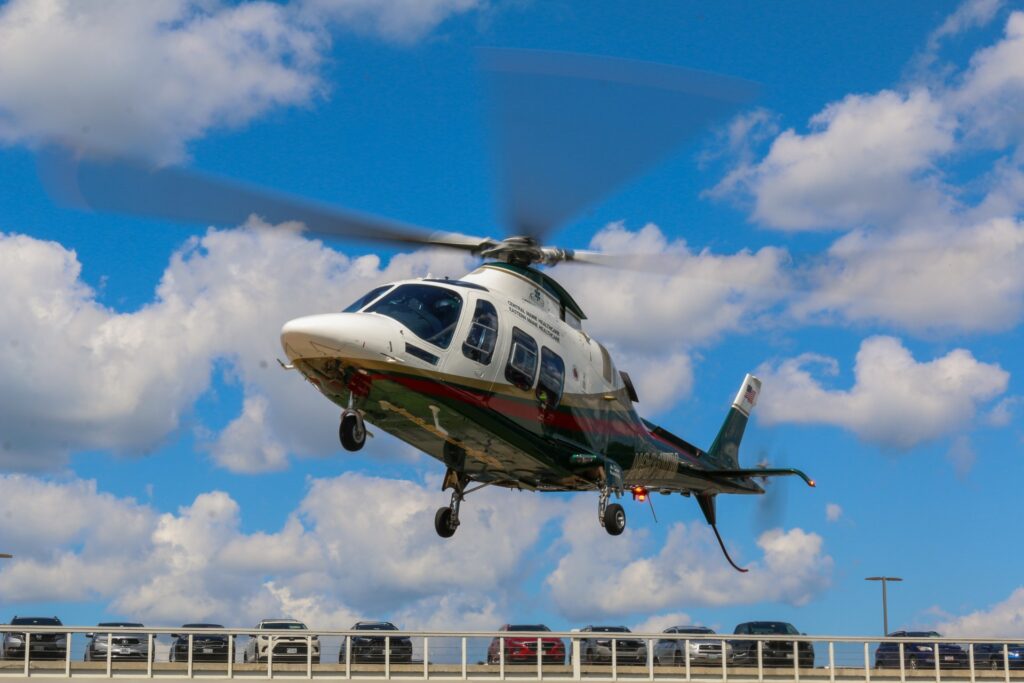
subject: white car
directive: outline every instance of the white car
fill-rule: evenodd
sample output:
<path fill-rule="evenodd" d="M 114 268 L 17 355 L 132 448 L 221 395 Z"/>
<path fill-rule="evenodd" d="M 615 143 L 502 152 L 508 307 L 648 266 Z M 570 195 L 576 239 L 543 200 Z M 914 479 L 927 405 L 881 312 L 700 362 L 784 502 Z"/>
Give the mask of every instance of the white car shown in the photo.
<path fill-rule="evenodd" d="M 243 653 L 243 662 L 266 663 L 272 651 L 273 660 L 278 662 L 289 661 L 298 661 L 305 662 L 307 658 L 307 646 L 311 653 L 312 664 L 320 663 L 320 644 L 318 636 L 309 634 L 307 626 L 302 622 L 292 619 L 264 619 L 259 622 L 255 628 L 260 631 L 269 630 L 294 632 L 294 634 L 259 634 L 250 638 Z"/>
<path fill-rule="evenodd" d="M 686 661 L 686 649 L 689 648 L 689 660 L 691 665 L 700 666 L 720 666 L 722 661 L 722 638 L 705 639 L 701 636 L 716 635 L 712 629 L 699 626 L 676 626 L 663 630 L 664 634 L 676 634 L 680 638 L 664 639 L 658 640 L 655 646 L 654 660 L 657 665 L 684 666 Z M 732 659 L 732 645 L 726 640 L 725 645 L 725 655 L 727 664 Z"/>

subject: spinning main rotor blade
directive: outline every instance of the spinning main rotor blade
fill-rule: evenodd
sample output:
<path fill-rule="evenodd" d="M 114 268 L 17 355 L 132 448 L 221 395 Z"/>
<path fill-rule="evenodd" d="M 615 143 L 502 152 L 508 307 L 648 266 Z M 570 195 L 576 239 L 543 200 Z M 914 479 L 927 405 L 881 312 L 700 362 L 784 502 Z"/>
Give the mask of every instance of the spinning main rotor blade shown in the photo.
<path fill-rule="evenodd" d="M 758 87 L 750 82 L 714 74 L 651 63 L 557 52 L 491 49 L 481 51 L 482 67 L 490 87 L 491 116 L 505 225 L 508 234 L 529 236 L 541 244 L 547 234 L 631 178 L 660 161 L 711 123 L 753 100 Z"/>
<path fill-rule="evenodd" d="M 405 245 L 431 245 L 474 251 L 495 242 L 486 238 L 470 237 L 455 233 L 438 233 L 413 225 L 322 204 L 266 189 L 175 167 L 157 168 L 138 162 L 121 158 L 77 158 L 61 150 L 54 150 L 40 157 L 40 175 L 51 195 L 66 204 L 95 211 L 232 227 L 243 224 L 254 214 L 271 225 L 294 220 L 303 224 L 308 231 L 318 235 Z"/>

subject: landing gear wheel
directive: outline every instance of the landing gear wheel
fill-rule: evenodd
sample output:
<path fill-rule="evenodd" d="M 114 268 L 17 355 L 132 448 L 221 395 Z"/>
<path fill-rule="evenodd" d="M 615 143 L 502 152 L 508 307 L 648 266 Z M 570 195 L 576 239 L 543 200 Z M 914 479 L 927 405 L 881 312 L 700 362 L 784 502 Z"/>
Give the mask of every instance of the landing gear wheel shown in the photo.
<path fill-rule="evenodd" d="M 358 413 L 346 411 L 342 416 L 339 428 L 339 438 L 342 446 L 347 450 L 352 452 L 360 450 L 364 446 L 367 434 L 365 426 L 362 418 Z"/>
<path fill-rule="evenodd" d="M 458 525 L 452 525 L 453 517 L 453 512 L 451 507 L 442 507 L 437 510 L 434 521 L 436 533 L 443 538 L 448 538 L 454 535 Z"/>
<path fill-rule="evenodd" d="M 607 532 L 611 535 L 615 536 L 619 535 L 624 531 L 626 524 L 625 512 L 621 505 L 614 503 L 609 505 L 605 508 L 604 515 L 604 525 Z"/>

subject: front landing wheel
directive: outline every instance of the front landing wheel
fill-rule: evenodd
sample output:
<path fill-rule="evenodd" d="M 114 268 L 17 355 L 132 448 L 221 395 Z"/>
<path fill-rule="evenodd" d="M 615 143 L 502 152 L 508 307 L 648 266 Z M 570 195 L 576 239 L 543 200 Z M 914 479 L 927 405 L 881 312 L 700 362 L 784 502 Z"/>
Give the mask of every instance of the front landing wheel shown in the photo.
<path fill-rule="evenodd" d="M 606 507 L 604 515 L 604 525 L 607 532 L 611 535 L 615 536 L 619 535 L 624 531 L 626 524 L 626 519 L 624 510 L 621 505 L 614 503 Z"/>
<path fill-rule="evenodd" d="M 342 416 L 339 428 L 339 438 L 342 445 L 346 450 L 354 452 L 360 450 L 365 444 L 367 433 L 362 419 L 356 412 L 347 412 Z"/>
<path fill-rule="evenodd" d="M 438 509 L 435 515 L 435 529 L 438 535 L 443 538 L 448 538 L 454 535 L 458 525 L 453 524 L 453 516 L 451 507 L 443 507 Z"/>

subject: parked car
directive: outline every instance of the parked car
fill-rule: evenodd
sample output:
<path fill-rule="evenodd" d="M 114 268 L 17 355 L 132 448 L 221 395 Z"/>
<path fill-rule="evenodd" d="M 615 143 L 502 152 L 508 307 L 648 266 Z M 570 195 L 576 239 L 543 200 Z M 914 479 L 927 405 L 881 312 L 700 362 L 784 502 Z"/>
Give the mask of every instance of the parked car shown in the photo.
<path fill-rule="evenodd" d="M 360 635 L 352 637 L 350 646 L 353 662 L 385 664 L 385 653 L 390 645 L 387 661 L 391 663 L 409 663 L 412 659 L 412 642 L 409 637 L 384 633 L 379 635 Z M 389 622 L 380 622 L 362 621 L 354 624 L 351 629 L 359 631 L 380 632 L 398 631 L 397 627 Z M 339 655 L 339 663 L 344 663 L 346 659 L 347 637 L 342 640 Z"/>
<path fill-rule="evenodd" d="M 904 667 L 908 669 L 935 668 L 935 642 L 903 642 L 903 655 Z M 969 664 L 968 654 L 961 646 L 953 643 L 938 643 L 940 668 L 967 668 Z M 899 641 L 887 641 L 881 643 L 875 652 L 875 667 L 880 668 L 900 668 Z M 888 638 L 941 638 L 940 633 L 933 631 L 898 631 L 888 634 Z"/>
<path fill-rule="evenodd" d="M 689 657 L 691 665 L 704 666 L 720 666 L 722 659 L 722 639 L 689 639 L 684 636 L 703 636 L 714 635 L 715 631 L 709 628 L 700 626 L 676 626 L 665 629 L 662 633 L 671 634 L 678 634 L 684 637 L 676 639 L 660 639 L 655 646 L 654 656 L 655 664 L 681 666 L 685 665 L 687 647 L 689 650 Z M 726 662 L 731 661 L 733 654 L 733 646 L 726 641 Z"/>
<path fill-rule="evenodd" d="M 974 648 L 975 668 L 987 668 L 995 670 L 1004 670 L 1004 644 L 975 644 Z M 1006 645 L 1006 661 L 1011 669 L 1024 669 L 1024 643 L 1011 644 Z"/>
<path fill-rule="evenodd" d="M 585 664 L 606 663 L 612 663 L 612 638 L 608 636 L 598 636 L 580 639 L 581 662 Z M 643 639 L 615 638 L 615 652 L 617 664 L 647 664 L 647 645 Z M 584 633 L 607 634 L 616 634 L 631 633 L 626 626 L 598 626 L 589 625 L 580 630 Z"/>
<path fill-rule="evenodd" d="M 64 659 L 67 655 L 67 633 L 56 631 L 54 632 L 38 632 L 30 634 L 29 639 L 30 644 L 29 659 Z M 4 659 L 23 659 L 25 655 L 25 633 L 5 632 L 0 650 Z M 56 617 L 20 617 L 16 616 L 10 622 L 10 626 L 62 626 L 60 619 Z"/>
<path fill-rule="evenodd" d="M 263 619 L 255 626 L 256 630 L 281 630 L 296 631 L 295 635 L 259 634 L 249 639 L 243 653 L 243 662 L 251 662 L 262 663 L 267 661 L 271 652 L 275 661 L 306 661 L 311 657 L 313 663 L 320 663 L 320 644 L 318 636 L 309 634 L 307 626 L 302 622 L 292 619 L 276 618 L 278 619 Z"/>
<path fill-rule="evenodd" d="M 504 636 L 504 662 L 509 663 L 537 663 L 537 636 Z M 564 664 L 566 651 L 564 644 L 560 638 L 542 637 L 541 642 L 542 651 L 541 656 L 542 662 L 548 664 Z M 497 630 L 513 633 L 520 632 L 550 632 L 549 628 L 542 624 L 505 624 Z M 491 642 L 488 648 L 487 660 L 489 664 L 499 664 L 501 648 L 499 637 L 495 637 Z"/>
<path fill-rule="evenodd" d="M 181 628 L 193 633 L 192 638 L 193 644 L 192 655 L 193 661 L 212 661 L 227 662 L 229 650 L 229 636 L 225 634 L 202 633 L 202 629 L 223 629 L 223 625 L 207 623 L 184 624 Z M 188 662 L 189 646 L 189 633 L 172 634 L 173 641 L 169 653 L 169 662 Z"/>
<path fill-rule="evenodd" d="M 107 661 L 108 649 L 111 660 L 145 660 L 149 654 L 148 636 L 142 634 L 128 633 L 115 633 L 98 631 L 94 633 L 86 633 L 87 641 L 84 657 L 84 661 Z M 97 625 L 99 627 L 110 627 L 141 628 L 144 624 L 128 622 L 104 622 Z"/>
<path fill-rule="evenodd" d="M 814 652 L 812 644 L 808 641 L 781 640 L 774 638 L 769 640 L 739 640 L 731 642 L 733 650 L 733 662 L 738 666 L 757 666 L 758 656 L 758 642 L 762 643 L 761 657 L 764 666 L 775 667 L 781 666 L 792 667 L 794 663 L 794 642 L 798 643 L 796 647 L 796 653 L 798 657 L 797 666 L 811 669 L 814 665 Z M 774 621 L 743 622 L 735 627 L 734 634 L 739 635 L 770 636 L 797 636 L 802 634 L 790 623 Z"/>

